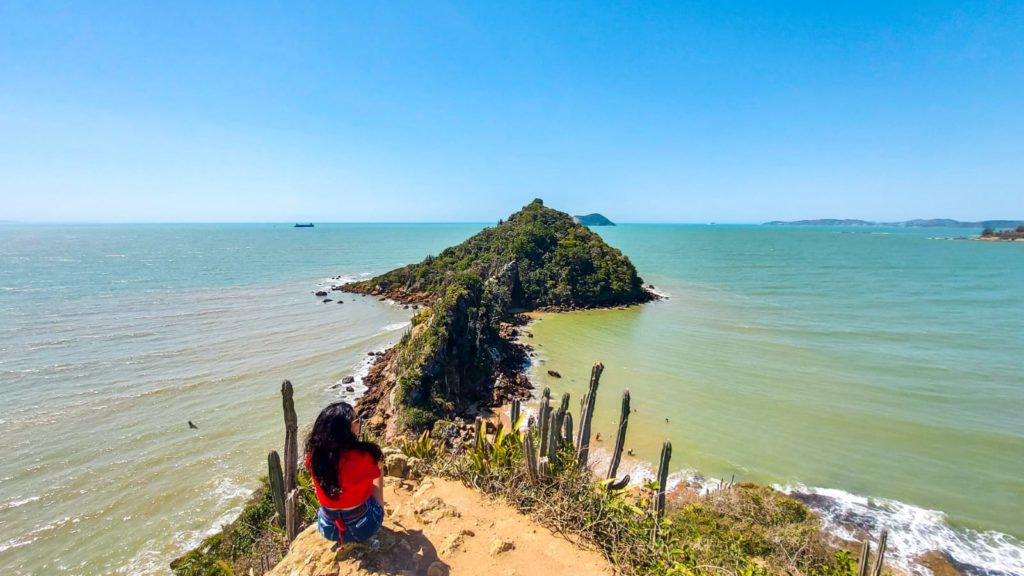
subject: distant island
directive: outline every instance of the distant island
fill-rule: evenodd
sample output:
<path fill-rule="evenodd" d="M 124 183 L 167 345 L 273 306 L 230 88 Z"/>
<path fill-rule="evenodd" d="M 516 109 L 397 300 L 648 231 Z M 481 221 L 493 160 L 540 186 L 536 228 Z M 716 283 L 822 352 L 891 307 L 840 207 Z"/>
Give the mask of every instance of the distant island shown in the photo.
<path fill-rule="evenodd" d="M 615 223 L 599 213 L 594 213 L 590 214 L 573 216 L 573 220 L 578 223 L 585 226 L 615 226 Z"/>
<path fill-rule="evenodd" d="M 1013 229 L 997 230 L 990 227 L 985 228 L 977 240 L 990 241 L 1017 241 L 1024 242 L 1024 225 L 1020 225 Z"/>
<path fill-rule="evenodd" d="M 766 222 L 765 225 L 812 226 L 850 226 L 873 227 L 904 227 L 927 228 L 980 228 L 985 229 L 1014 228 L 1024 225 L 1024 221 L 1004 220 L 992 220 L 976 222 L 966 222 L 950 219 L 919 219 L 897 222 L 877 222 L 854 219 L 815 219 L 813 220 L 781 221 Z"/>

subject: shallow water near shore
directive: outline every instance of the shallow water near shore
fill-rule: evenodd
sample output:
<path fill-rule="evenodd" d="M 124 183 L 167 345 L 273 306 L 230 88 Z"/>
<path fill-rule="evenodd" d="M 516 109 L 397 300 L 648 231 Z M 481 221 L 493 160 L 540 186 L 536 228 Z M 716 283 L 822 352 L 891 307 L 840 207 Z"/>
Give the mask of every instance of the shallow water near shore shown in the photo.
<path fill-rule="evenodd" d="M 595 429 L 610 439 L 622 389 L 629 387 L 637 412 L 632 416 L 628 444 L 642 461 L 656 459 L 661 440 L 673 440 L 675 472 L 818 488 L 832 498 L 834 517 L 865 512 L 877 522 L 903 522 L 902 534 L 932 535 L 958 559 L 990 574 L 1024 573 L 1024 386 L 1019 357 L 1024 347 L 1024 251 L 1020 245 L 931 241 L 930 236 L 961 235 L 962 231 L 700 226 L 622 226 L 597 230 L 632 259 L 644 278 L 671 296 L 668 300 L 628 309 L 544 315 L 532 326 L 536 379 L 578 402 L 593 360 L 606 363 Z M 167 574 L 169 560 L 235 515 L 265 469 L 266 453 L 283 442 L 278 386 L 285 377 L 295 382 L 300 420 L 308 423 L 322 404 L 340 395 L 339 380 L 366 367 L 367 353 L 397 342 L 412 311 L 368 298 L 332 293 L 328 304 L 310 293 L 338 276 L 360 278 L 415 261 L 465 239 L 484 225 L 381 225 L 324 225 L 301 230 L 279 225 L 0 226 L 0 387 L 6 394 L 0 436 L 0 571 L 6 574 Z M 547 368 L 559 370 L 563 379 L 548 378 Z"/>
<path fill-rule="evenodd" d="M 890 546 L 901 550 L 904 562 L 926 550 L 940 548 L 975 574 L 1024 574 L 1024 393 L 1019 353 L 1024 347 L 1024 252 L 1019 247 L 931 241 L 934 231 L 894 229 L 883 235 L 848 229 L 813 228 L 624 226 L 600 231 L 608 241 L 630 255 L 645 279 L 670 296 L 666 301 L 627 309 L 539 315 L 526 341 L 536 346 L 534 377 L 557 394 L 568 390 L 576 403 L 585 390 L 591 364 L 600 359 L 605 365 L 594 429 L 611 449 L 622 389 L 630 389 L 633 407 L 627 444 L 640 460 L 657 461 L 662 440 L 673 441 L 673 469 L 719 478 L 757 481 L 827 495 L 822 509 L 829 521 L 855 520 L 876 534 L 883 525 L 891 528 Z M 560 379 L 547 376 L 548 368 L 562 373 Z"/>
<path fill-rule="evenodd" d="M 345 392 L 339 380 L 366 368 L 368 351 L 384 349 L 399 339 L 411 312 L 374 299 L 331 293 L 327 304 L 311 292 L 330 287 L 332 275 L 367 276 L 425 256 L 476 232 L 482 225 L 353 225 L 295 229 L 284 225 L 0 226 L 0 387 L 5 395 L 0 431 L 0 574 L 170 574 L 169 561 L 235 516 L 266 470 L 266 453 L 284 444 L 279 386 L 286 377 L 295 384 L 297 409 L 302 425 L 310 423 L 321 406 Z"/>

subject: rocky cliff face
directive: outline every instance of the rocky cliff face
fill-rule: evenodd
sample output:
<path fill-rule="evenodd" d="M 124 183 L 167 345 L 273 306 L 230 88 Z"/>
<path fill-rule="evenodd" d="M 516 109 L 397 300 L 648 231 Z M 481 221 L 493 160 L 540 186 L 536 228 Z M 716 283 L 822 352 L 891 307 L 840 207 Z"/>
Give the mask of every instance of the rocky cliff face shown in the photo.
<path fill-rule="evenodd" d="M 401 302 L 427 305 L 413 320 L 413 327 L 397 346 L 378 362 L 365 381 L 371 389 L 359 405 L 364 414 L 371 413 L 370 427 L 392 434 L 402 431 L 416 431 L 430 427 L 437 419 L 472 414 L 474 407 L 485 407 L 517 396 L 528 396 L 525 379 L 518 373 L 526 360 L 522 348 L 514 344 L 516 312 L 541 308 L 568 309 L 631 304 L 653 300 L 629 259 L 567 214 L 546 207 L 538 199 L 504 221 L 418 264 L 403 267 L 369 280 L 345 285 L 344 290 L 390 298 Z"/>

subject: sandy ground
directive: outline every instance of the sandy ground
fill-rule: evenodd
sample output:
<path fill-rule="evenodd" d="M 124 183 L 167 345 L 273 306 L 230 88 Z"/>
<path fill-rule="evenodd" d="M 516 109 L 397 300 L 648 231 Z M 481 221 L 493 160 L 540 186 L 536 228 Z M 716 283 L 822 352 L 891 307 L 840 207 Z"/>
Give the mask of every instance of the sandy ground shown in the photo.
<path fill-rule="evenodd" d="M 322 538 L 313 526 L 301 533 L 286 556 L 270 574 L 275 576 L 408 575 L 517 575 L 521 576 L 563 574 L 582 575 L 610 575 L 615 572 L 599 552 L 585 549 L 539 525 L 506 504 L 488 499 L 478 492 L 453 481 L 432 478 L 416 481 L 387 478 L 385 498 L 388 513 L 379 536 L 380 546 L 375 550 L 356 548 L 339 561 L 329 542 Z"/>

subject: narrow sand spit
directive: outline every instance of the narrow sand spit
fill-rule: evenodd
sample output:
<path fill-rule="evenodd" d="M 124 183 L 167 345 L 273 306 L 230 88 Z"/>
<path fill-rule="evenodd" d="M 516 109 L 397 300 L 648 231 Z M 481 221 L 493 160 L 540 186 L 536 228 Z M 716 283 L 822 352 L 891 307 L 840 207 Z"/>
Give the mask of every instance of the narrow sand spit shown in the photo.
<path fill-rule="evenodd" d="M 274 576 L 413 575 L 510 575 L 525 576 L 558 574 L 589 575 L 611 575 L 614 571 L 600 553 L 586 549 L 546 529 L 502 502 L 491 500 L 457 482 L 433 478 L 414 481 L 388 477 L 385 493 L 387 516 L 379 537 L 380 546 L 378 550 L 356 549 L 340 562 L 331 550 L 331 543 L 321 538 L 314 525 L 303 531 L 292 545 L 287 555 L 269 574 Z"/>

